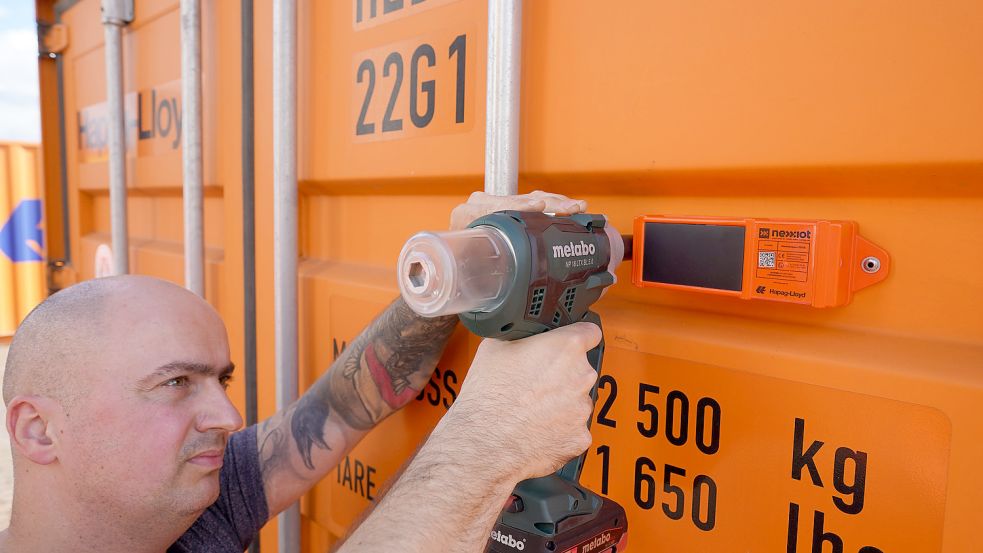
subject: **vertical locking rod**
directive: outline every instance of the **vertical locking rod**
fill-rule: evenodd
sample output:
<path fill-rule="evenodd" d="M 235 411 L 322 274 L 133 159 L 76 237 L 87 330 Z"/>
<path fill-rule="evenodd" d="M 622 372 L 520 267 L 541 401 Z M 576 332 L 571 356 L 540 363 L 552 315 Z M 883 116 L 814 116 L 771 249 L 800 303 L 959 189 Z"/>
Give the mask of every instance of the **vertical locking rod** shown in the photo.
<path fill-rule="evenodd" d="M 298 206 L 296 141 L 296 78 L 297 74 L 296 27 L 297 8 L 296 0 L 273 0 L 273 64 L 274 222 L 274 261 L 277 410 L 283 410 L 298 398 L 298 316 L 297 301 L 298 230 L 297 226 Z M 299 553 L 300 535 L 299 506 L 295 503 L 279 515 L 279 553 Z"/>
<path fill-rule="evenodd" d="M 522 0 L 489 0 L 488 5 L 488 36 L 486 110 L 485 192 L 497 195 L 516 195 L 518 188 L 518 154 L 519 136 Z"/>

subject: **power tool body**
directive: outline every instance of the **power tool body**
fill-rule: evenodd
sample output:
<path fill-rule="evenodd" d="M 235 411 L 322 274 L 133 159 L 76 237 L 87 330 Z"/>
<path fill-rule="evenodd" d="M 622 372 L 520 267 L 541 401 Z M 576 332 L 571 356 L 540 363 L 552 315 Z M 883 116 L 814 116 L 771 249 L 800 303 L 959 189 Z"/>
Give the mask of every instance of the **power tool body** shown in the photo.
<path fill-rule="evenodd" d="M 600 325 L 600 318 L 589 308 L 615 280 L 614 269 L 624 257 L 624 243 L 620 234 L 608 225 L 604 215 L 588 214 L 553 216 L 540 213 L 505 211 L 484 216 L 471 224 L 468 230 L 443 233 L 419 233 L 404 246 L 399 263 L 399 285 L 408 304 L 422 314 L 433 316 L 457 312 L 463 324 L 478 336 L 509 340 L 523 338 L 575 322 L 588 321 Z M 485 552 L 498 553 L 526 552 L 545 553 L 622 553 L 627 546 L 627 520 L 622 506 L 578 484 L 586 454 L 582 454 L 554 474 L 520 482 L 502 511 Z M 604 348 L 604 340 L 587 354 L 589 362 L 600 374 Z M 596 385 L 591 396 L 596 401 Z"/>

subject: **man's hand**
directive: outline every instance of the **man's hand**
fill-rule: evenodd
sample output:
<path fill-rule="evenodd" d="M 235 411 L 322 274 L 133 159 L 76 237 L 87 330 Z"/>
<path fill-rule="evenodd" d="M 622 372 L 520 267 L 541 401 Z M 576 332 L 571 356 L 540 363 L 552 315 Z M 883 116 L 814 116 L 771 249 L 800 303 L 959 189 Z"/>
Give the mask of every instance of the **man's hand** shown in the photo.
<path fill-rule="evenodd" d="M 602 332 L 595 324 L 581 322 L 515 341 L 484 340 L 479 348 L 456 401 L 447 415 L 447 425 L 461 425 L 460 438 L 462 447 L 479 452 L 487 464 L 494 464 L 510 482 L 547 475 L 590 447 L 591 436 L 586 424 L 594 407 L 590 394 L 598 374 L 587 361 L 586 353 L 600 342 Z"/>
<path fill-rule="evenodd" d="M 585 201 L 571 199 L 563 195 L 548 193 L 541 191 L 535 191 L 528 194 L 509 196 L 497 196 L 488 194 L 484 192 L 474 192 L 466 203 L 458 205 L 452 212 L 451 217 L 450 230 L 458 230 L 466 228 L 468 224 L 487 214 L 505 210 L 524 211 L 534 211 L 564 215 L 571 215 L 585 211 L 587 206 Z"/>

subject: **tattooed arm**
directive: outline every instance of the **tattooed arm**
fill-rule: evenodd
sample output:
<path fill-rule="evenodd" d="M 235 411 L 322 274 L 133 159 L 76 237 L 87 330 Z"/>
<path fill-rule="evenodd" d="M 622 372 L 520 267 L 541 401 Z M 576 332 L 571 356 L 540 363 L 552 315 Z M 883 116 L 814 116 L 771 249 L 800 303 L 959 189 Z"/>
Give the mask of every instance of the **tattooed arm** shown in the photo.
<path fill-rule="evenodd" d="M 271 516 L 289 506 L 329 472 L 358 442 L 377 423 L 413 399 L 426 384 L 457 322 L 458 317 L 424 318 L 416 315 L 401 299 L 397 299 L 347 347 L 329 369 L 298 401 L 261 424 L 257 433 L 261 470 Z M 501 210 L 545 211 L 560 214 L 576 213 L 586 208 L 584 202 L 537 191 L 527 195 L 498 197 L 477 192 L 452 211 L 450 229 L 460 229 L 482 215 Z"/>
<path fill-rule="evenodd" d="M 426 384 L 458 320 L 456 316 L 425 318 L 414 313 L 401 298 L 395 301 L 345 349 L 332 366 L 297 402 L 264 422 L 257 431 L 262 474 L 271 516 L 294 502 L 338 463 L 369 429 L 413 399 Z"/>

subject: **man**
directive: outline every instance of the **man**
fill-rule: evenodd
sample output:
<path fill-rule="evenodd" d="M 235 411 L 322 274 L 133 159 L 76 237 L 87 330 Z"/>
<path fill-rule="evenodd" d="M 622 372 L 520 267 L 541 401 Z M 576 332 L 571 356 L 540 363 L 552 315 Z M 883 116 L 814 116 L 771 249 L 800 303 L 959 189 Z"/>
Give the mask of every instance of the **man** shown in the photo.
<path fill-rule="evenodd" d="M 157 553 L 162 551 L 241 552 L 258 529 L 322 479 L 375 424 L 411 400 L 426 383 L 456 323 L 456 317 L 420 318 L 398 298 L 341 354 L 333 366 L 295 403 L 259 425 L 237 432 L 243 421 L 224 393 L 233 370 L 224 324 L 211 306 L 181 287 L 148 277 L 130 276 L 87 281 L 54 294 L 31 313 L 16 333 L 9 352 L 3 391 L 14 461 L 15 485 L 11 525 L 0 537 L 0 552 Z M 422 551 L 482 552 L 498 511 L 518 480 L 548 474 L 589 446 L 590 389 L 596 378 L 584 355 L 600 340 L 600 330 L 593 324 L 581 323 L 515 342 L 483 341 L 457 399 L 396 482 L 341 548 L 341 552 Z M 452 214 L 452 228 L 461 228 L 479 215 L 503 209 L 570 213 L 582 211 L 584 203 L 540 192 L 501 199 L 476 193 Z"/>

